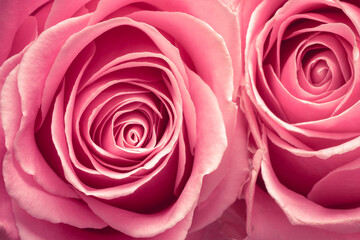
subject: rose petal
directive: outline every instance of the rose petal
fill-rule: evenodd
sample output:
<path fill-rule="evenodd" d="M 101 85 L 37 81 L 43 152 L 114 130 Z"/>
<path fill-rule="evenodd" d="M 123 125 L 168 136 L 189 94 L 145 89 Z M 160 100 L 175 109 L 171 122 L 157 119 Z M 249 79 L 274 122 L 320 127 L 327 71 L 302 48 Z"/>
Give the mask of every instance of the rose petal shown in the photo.
<path fill-rule="evenodd" d="M 81 228 L 101 228 L 107 226 L 88 209 L 86 205 L 82 204 L 76 199 L 72 199 L 56 196 L 44 191 L 31 177 L 22 171 L 14 160 L 12 152 L 8 151 L 4 158 L 3 169 L 4 179 L 6 187 L 7 193 L 14 199 L 27 211 L 32 215 L 45 220 L 55 223 L 63 222 Z"/>
<path fill-rule="evenodd" d="M 68 1 L 60 0 L 55 0 L 53 4 L 50 12 L 48 16 L 44 27 L 46 29 L 57 24 L 58 23 L 71 17 L 83 6 L 91 0 L 77 0 L 69 2 Z"/>
<path fill-rule="evenodd" d="M 0 25 L 3 26 L 0 32 L 0 41 L 2 45 L 0 52 L 0 66 L 6 59 L 10 51 L 13 40 L 17 31 L 19 27 L 26 18 L 35 10 L 40 6 L 46 2 L 46 0 L 38 0 L 34 1 L 30 0 L 23 1 L 23 0 L 17 1 L 2 1 L 0 5 L 1 12 L 0 17 Z M 23 7 L 19 8 L 20 4 Z"/>
<path fill-rule="evenodd" d="M 280 183 L 273 170 L 268 156 L 261 163 L 262 174 L 266 187 L 269 193 L 276 201 L 280 207 L 285 213 L 291 223 L 297 225 L 305 225 L 340 233 L 352 233 L 357 232 L 358 221 L 360 214 L 360 208 L 355 208 L 347 210 L 332 209 L 328 209 L 321 206 L 290 190 Z M 302 211 L 307 208 L 307 211 Z"/>
<path fill-rule="evenodd" d="M 97 230 L 89 230 L 76 228 L 65 224 L 55 224 L 37 219 L 29 215 L 18 206 L 15 203 L 13 209 L 15 215 L 21 238 L 24 239 L 40 240 L 47 239 L 61 240 L 65 239 L 72 240 L 84 239 L 95 240 L 99 239 L 110 240 L 130 240 L 135 238 L 133 238 L 115 230 L 108 228 Z M 155 240 L 182 239 L 186 238 L 186 230 L 191 223 L 191 215 L 185 219 L 181 221 L 171 229 L 160 234 L 153 238 L 143 238 L 143 240 Z"/>
<path fill-rule="evenodd" d="M 359 233 L 349 234 L 340 234 L 308 226 L 304 226 L 292 225 L 278 206 L 274 200 L 270 198 L 268 194 L 263 191 L 260 187 L 256 187 L 256 190 L 254 202 L 255 207 L 253 213 L 252 231 L 248 237 L 244 240 L 271 239 L 285 240 L 290 239 L 299 240 L 303 239 L 316 240 L 326 239 L 327 240 L 337 240 L 339 239 L 350 240 L 359 238 Z"/>
<path fill-rule="evenodd" d="M 339 4 L 342 9 L 346 15 L 350 18 L 352 22 L 355 26 L 357 30 L 358 34 L 360 32 L 359 17 L 359 12 L 360 12 L 358 7 L 350 3 L 345 2 L 343 1 L 339 1 Z M 359 56 L 359 51 L 357 51 L 354 55 L 354 60 L 357 60 Z"/>
<path fill-rule="evenodd" d="M 43 85 L 44 75 L 49 67 L 49 60 L 54 53 L 47 49 L 46 53 L 39 49 L 44 49 L 44 45 L 54 45 L 49 35 L 55 37 L 59 37 L 61 31 L 67 31 L 68 35 L 71 30 L 71 22 L 78 28 L 82 28 L 81 21 L 83 25 L 87 20 L 86 16 L 82 18 L 71 19 L 54 27 L 53 31 L 47 31 L 47 34 L 42 34 L 26 53 L 22 61 L 21 67 L 19 68 L 18 81 L 20 95 L 23 100 L 22 103 L 22 110 L 24 114 L 24 118 L 17 135 L 14 145 L 17 146 L 21 146 L 21 151 L 15 151 L 16 158 L 20 161 L 22 166 L 28 174 L 37 172 L 35 169 L 44 167 L 43 162 L 39 160 L 42 159 L 35 143 L 33 129 L 38 107 L 40 104 L 40 98 L 42 90 L 39 86 Z M 67 37 L 65 33 L 63 32 L 63 37 Z M 40 172 L 35 174 L 39 174 L 37 178 L 40 178 Z M 35 158 L 29 159 L 30 155 Z M 20 117 L 21 113 L 16 116 Z M 61 46 L 61 41 L 58 42 Z M 29 85 L 29 82 L 34 83 Z M 39 64 L 40 64 L 36 66 L 33 64 Z M 36 73 L 34 69 L 38 70 Z M 79 30 L 75 28 L 74 30 Z"/>
<path fill-rule="evenodd" d="M 315 184 L 307 196 L 311 200 L 326 207 L 333 208 L 338 206 L 341 207 L 341 206 L 345 207 L 352 204 L 356 204 L 360 199 L 360 195 L 356 187 L 360 172 L 359 171 L 359 166 L 360 160 L 356 159 L 351 162 L 340 167 L 332 171 L 319 181 Z"/>
<path fill-rule="evenodd" d="M 12 204 L 11 199 L 8 195 L 3 181 L 1 181 L 0 186 L 1 203 L 0 208 L 0 238 L 5 239 L 17 239 L 19 238 L 18 231 L 13 213 L 11 209 L 12 209 Z M 2 172 L 2 167 L 0 167 L 0 171 Z"/>
<path fill-rule="evenodd" d="M 1 201 L 0 208 L 0 237 L 6 239 L 18 239 L 18 232 L 13 214 L 11 210 L 12 208 L 12 204 L 11 199 L 8 194 L 6 190 L 5 185 L 3 178 L 3 161 L 6 150 L 4 139 L 4 134 L 2 128 L 0 131 L 0 171 L 0 175 L 2 178 L 0 182 L 0 196 Z"/>
<path fill-rule="evenodd" d="M 248 162 L 243 160 L 249 158 L 249 152 L 247 151 L 246 144 L 243 144 L 247 139 L 245 128 L 245 119 L 241 112 L 238 112 L 236 129 L 233 129 L 234 135 L 229 138 L 229 145 L 223 156 L 221 164 L 215 172 L 209 175 L 205 176 L 201 193 L 201 196 L 198 205 L 195 210 L 192 226 L 190 230 L 191 232 L 196 231 L 204 227 L 212 221 L 216 220 L 229 205 L 231 205 L 242 191 L 243 185 L 249 174 L 249 167 Z M 218 186 L 211 192 L 211 195 L 205 192 L 214 186 Z M 220 175 L 220 177 L 215 177 L 211 175 Z M 213 209 L 210 212 L 209 209 Z"/>

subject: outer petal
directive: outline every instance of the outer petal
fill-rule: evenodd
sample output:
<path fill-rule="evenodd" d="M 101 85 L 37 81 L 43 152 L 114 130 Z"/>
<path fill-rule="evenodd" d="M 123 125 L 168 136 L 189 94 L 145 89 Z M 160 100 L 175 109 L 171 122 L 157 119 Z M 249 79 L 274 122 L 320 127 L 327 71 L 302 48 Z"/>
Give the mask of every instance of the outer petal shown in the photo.
<path fill-rule="evenodd" d="M 32 240 L 41 240 L 48 239 L 61 240 L 65 239 L 70 240 L 77 240 L 82 239 L 91 240 L 96 240 L 100 239 L 107 240 L 130 240 L 134 238 L 117 231 L 110 228 L 107 228 L 96 230 L 79 229 L 65 224 L 56 224 L 34 218 L 21 209 L 15 202 L 13 209 L 17 224 L 17 225 L 21 239 Z M 191 214 L 183 220 L 179 222 L 171 229 L 153 238 L 140 238 L 143 240 L 170 240 L 168 239 L 180 240 L 185 238 L 188 228 L 191 222 Z"/>
<path fill-rule="evenodd" d="M 0 41 L 2 45 L 0 52 L 0 66 L 4 62 L 10 52 L 13 40 L 18 29 L 28 15 L 35 10 L 40 6 L 48 0 L 4 0 L 0 2 L 0 24 L 1 28 L 0 35 Z"/>
<path fill-rule="evenodd" d="M 1 174 L 0 187 L 0 238 L 9 239 L 18 239 L 18 231 L 15 224 L 15 220 L 12 211 L 12 206 L 11 199 L 6 191 L 5 184 L 3 178 L 3 161 L 6 151 L 4 131 L 2 126 L 0 129 L 0 176 Z M 17 54 L 10 58 L 1 66 L 0 71 L 0 89 L 2 90 L 6 78 L 19 63 L 23 55 L 24 51 Z M 2 125 L 1 117 L 0 113 L 0 121 Z M 0 112 L 2 107 L 0 103 Z M 7 88 L 5 91 L 8 92 Z"/>
<path fill-rule="evenodd" d="M 221 174 L 226 173 L 225 177 L 222 178 L 221 182 L 217 182 L 217 179 L 205 177 L 203 185 L 204 185 L 205 189 L 207 184 L 211 186 L 214 185 L 218 186 L 213 191 L 210 196 L 206 198 L 201 202 L 198 205 L 195 211 L 194 218 L 191 231 L 195 231 L 201 228 L 220 217 L 225 207 L 227 207 L 234 202 L 237 197 L 242 190 L 244 182 L 248 176 L 249 168 L 248 161 L 245 161 L 249 158 L 246 146 L 246 132 L 245 128 L 246 124 L 243 114 L 239 111 L 238 116 L 236 129 L 233 129 L 234 135 L 229 140 L 229 145 L 223 156 L 222 163 L 214 174 Z M 212 212 L 208 210 L 212 208 Z"/>
<path fill-rule="evenodd" d="M 1 175 L 0 186 L 0 238 L 3 239 L 17 239 L 18 237 L 18 232 L 15 224 L 15 220 L 13 214 L 11 210 L 12 209 L 12 205 L 11 200 L 5 188 L 5 186 L 2 174 L 3 170 L 2 163 L 6 150 L 4 140 L 3 131 L 4 130 L 0 129 L 0 171 Z"/>
<path fill-rule="evenodd" d="M 54 193 L 57 189 L 60 195 L 63 194 L 74 197 L 73 190 L 60 179 L 50 168 L 41 155 L 36 145 L 34 137 L 34 123 L 38 108 L 34 102 L 40 101 L 38 99 L 43 88 L 38 87 L 43 85 L 42 80 L 47 71 L 45 65 L 39 66 L 39 72 L 35 71 L 35 59 L 41 58 L 48 59 L 54 52 L 48 51 L 45 55 L 44 51 L 39 50 L 48 44 L 48 34 L 66 38 L 66 36 L 71 30 L 71 23 L 68 24 L 58 25 L 53 29 L 48 31 L 47 34 L 42 34 L 32 46 L 26 52 L 19 68 L 19 73 L 17 77 L 18 83 L 17 89 L 11 91 L 15 94 L 5 96 L 6 92 L 3 91 L 1 98 L 2 103 L 10 103 L 9 100 L 13 101 L 13 104 L 6 104 L 7 108 L 11 108 L 11 105 L 17 104 L 21 104 L 21 110 L 13 108 L 9 110 L 5 113 L 3 109 L 2 117 L 3 123 L 11 123 L 10 127 L 4 126 L 6 140 L 9 148 L 13 147 L 12 145 L 14 134 L 18 134 L 15 139 L 14 148 L 22 148 L 18 151 L 14 151 L 15 157 L 21 164 L 26 173 L 37 176 L 34 179 L 50 192 Z M 25 116 L 21 122 L 28 126 L 16 130 L 15 122 L 21 121 L 21 116 Z M 86 17 L 70 21 L 72 23 L 76 22 L 77 27 L 82 28 L 81 22 L 86 21 Z M 27 68 L 27 64 L 32 65 L 30 72 Z M 26 144 L 16 144 L 25 140 Z M 20 97 L 25 99 L 20 103 Z M 66 27 L 67 33 L 62 32 Z M 35 83 L 33 79 L 40 80 Z M 31 102 L 35 104 L 26 106 Z M 26 159 L 26 161 L 19 161 L 22 159 Z M 34 84 L 29 85 L 30 81 Z M 20 96 L 16 95 L 20 92 Z M 52 180 L 48 181 L 50 177 Z M 31 120 L 28 120 L 29 116 Z"/>
<path fill-rule="evenodd" d="M 10 240 L 19 238 L 18 237 L 18 232 L 13 214 L 11 210 L 12 209 L 12 205 L 10 197 L 7 194 L 3 181 L 1 181 L 0 186 L 0 199 L 1 203 L 0 206 L 0 238 L 3 239 L 10 239 Z M 3 168 L 0 168 L 1 172 Z"/>
<path fill-rule="evenodd" d="M 7 191 L 11 197 L 17 201 L 24 209 L 37 218 L 44 219 L 51 222 L 63 222 L 82 228 L 88 227 L 95 228 L 101 228 L 106 226 L 103 221 L 102 221 L 89 210 L 86 205 L 81 203 L 76 199 L 66 198 L 52 195 L 44 191 L 38 186 L 32 178 L 19 170 L 16 162 L 12 158 L 12 152 L 9 150 L 5 156 L 3 165 L 4 171 L 4 178 Z"/>
<path fill-rule="evenodd" d="M 303 225 L 307 225 L 332 231 L 342 233 L 353 233 L 358 231 L 358 226 L 360 219 L 360 208 L 346 209 L 343 210 L 339 209 L 331 209 L 325 208 L 311 201 L 303 196 L 292 191 L 280 183 L 275 174 L 271 166 L 268 156 L 265 155 L 261 165 L 261 171 L 266 187 L 270 194 L 276 201 L 286 214 L 292 224 Z"/>
<path fill-rule="evenodd" d="M 91 0 L 78 0 L 70 1 L 59 0 L 55 0 L 52 6 L 52 8 L 45 24 L 45 29 L 50 27 L 56 24 L 73 16 L 76 12 L 77 11 L 87 3 Z"/>
<path fill-rule="evenodd" d="M 3 167 L 4 157 L 6 153 L 5 136 L 3 128 L 7 126 L 12 129 L 18 127 L 18 121 L 13 121 L 13 119 L 7 119 L 7 121 L 1 121 L 2 127 L 0 130 L 0 172 L 1 170 L 0 193 L 1 201 L 0 207 L 1 211 L 0 216 L 0 227 L 1 231 L 0 235 L 4 235 L 8 238 L 13 239 L 17 238 L 18 235 L 13 215 L 11 211 L 12 204 L 11 203 L 11 199 L 8 195 L 5 185 Z M 9 96 L 13 96 L 13 93 L 11 85 L 14 85 L 17 73 L 18 67 L 16 67 L 11 71 L 8 67 L 20 60 L 15 57 L 6 63 L 9 63 L 4 65 L 5 67 L 1 68 L 0 72 L 1 74 L 9 71 L 9 75 L 6 79 L 11 81 L 7 81 L 8 84 L 2 85 L 2 91 L 1 98 L 5 94 Z M 16 113 L 19 109 L 19 105 L 15 96 L 15 100 L 13 100 L 12 104 L 5 105 L 3 101 L 2 101 L 0 106 L 2 111 L 2 114 L 7 113 L 13 109 Z M 9 105 L 13 105 L 11 109 L 9 109 Z M 12 141 L 13 134 L 10 136 Z"/>
<path fill-rule="evenodd" d="M 215 222 L 196 232 L 192 233 L 188 235 L 187 240 L 205 240 L 212 239 L 221 240 L 240 239 L 244 239 L 246 236 L 245 219 L 246 221 L 245 210 L 246 206 L 244 200 L 238 200 L 227 209 Z"/>
<path fill-rule="evenodd" d="M 291 224 L 273 199 L 259 187 L 257 187 L 255 195 L 254 204 L 255 206 L 252 215 L 253 222 L 252 223 L 252 230 L 251 235 L 244 239 L 249 240 L 274 239 L 283 240 L 289 240 L 287 239 L 298 240 L 306 239 L 313 240 L 354 240 L 360 237 L 360 233 L 350 234 L 343 234 L 335 233 L 307 226 L 297 226 Z"/>
<path fill-rule="evenodd" d="M 335 206 L 349 205 L 358 203 L 360 199 L 358 187 L 359 186 L 360 172 L 359 166 L 360 162 L 359 157 L 353 161 L 338 168 L 332 171 L 314 185 L 307 197 L 315 202 L 330 207 Z"/>

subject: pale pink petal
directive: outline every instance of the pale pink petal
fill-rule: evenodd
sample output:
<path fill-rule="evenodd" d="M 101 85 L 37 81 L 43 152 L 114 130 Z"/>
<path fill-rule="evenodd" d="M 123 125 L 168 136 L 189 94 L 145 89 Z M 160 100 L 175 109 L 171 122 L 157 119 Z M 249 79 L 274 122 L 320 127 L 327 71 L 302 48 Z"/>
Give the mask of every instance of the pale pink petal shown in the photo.
<path fill-rule="evenodd" d="M 22 61 L 18 76 L 18 84 L 20 95 L 22 100 L 22 110 L 24 113 L 23 123 L 21 126 L 14 144 L 22 147 L 21 152 L 15 151 L 15 154 L 21 163 L 22 167 L 29 173 L 32 172 L 34 175 L 37 163 L 41 165 L 41 160 L 40 153 L 35 154 L 38 150 L 35 144 L 33 130 L 36 116 L 40 105 L 43 88 L 38 88 L 46 83 L 44 82 L 52 62 L 50 59 L 54 57 L 61 46 L 62 42 L 60 41 L 55 41 L 59 44 L 54 45 L 53 37 L 59 40 L 61 35 L 63 38 L 63 42 L 72 32 L 70 31 L 77 31 L 82 28 L 87 21 L 87 16 L 81 18 L 71 19 L 55 26 L 55 27 L 40 36 L 34 44 L 29 48 Z M 54 46 L 53 50 L 49 47 L 43 52 L 44 46 Z M 34 156 L 33 160 L 29 160 L 29 156 Z M 28 82 L 34 83 L 29 86 Z M 27 159 L 27 161 L 23 161 L 23 159 Z"/>
<path fill-rule="evenodd" d="M 19 66 L 18 65 L 9 72 L 7 76 L 4 80 L 3 84 L 1 87 L 1 100 L 0 104 L 1 108 L 1 120 L 2 128 L 4 135 L 4 143 L 7 148 L 11 149 L 17 131 L 20 125 L 20 121 L 21 105 L 20 98 L 16 84 L 16 80 L 18 73 Z M 5 67 L 3 71 L 10 70 Z M 15 64 L 16 59 L 14 59 Z M 11 63 L 8 65 L 12 65 Z"/>
<path fill-rule="evenodd" d="M 19 207 L 16 203 L 14 203 L 13 210 L 19 230 L 19 234 L 22 239 L 41 240 L 48 239 L 61 240 L 65 239 L 72 240 L 84 239 L 95 240 L 99 239 L 110 240 L 125 239 L 123 240 L 132 239 L 121 233 L 108 228 L 104 229 L 94 230 L 88 230 L 74 227 L 66 224 L 58 223 L 53 223 L 35 218 L 30 215 L 25 211 Z"/>
<path fill-rule="evenodd" d="M 101 228 L 107 226 L 87 208 L 87 206 L 81 203 L 76 199 L 65 198 L 53 195 L 45 191 L 32 179 L 32 176 L 28 175 L 21 170 L 13 156 L 12 152 L 8 151 L 4 158 L 3 169 L 4 179 L 7 192 L 12 198 L 16 200 L 18 204 L 32 215 L 45 220 L 55 223 L 63 222 L 82 228 Z"/>
<path fill-rule="evenodd" d="M 3 126 L 5 127 L 7 133 L 6 135 L 9 148 L 11 148 L 12 142 L 17 130 L 18 124 L 16 124 L 20 119 L 21 115 L 20 104 L 16 103 L 19 99 L 18 92 L 15 79 L 10 79 L 10 77 L 16 76 L 10 73 L 8 81 L 6 81 L 3 92 L 1 97 L 2 99 L 1 103 L 2 103 Z M 71 196 L 76 197 L 72 189 L 71 189 L 60 180 L 51 170 L 47 164 L 43 165 L 45 163 L 41 161 L 40 165 L 37 165 L 36 167 L 41 176 L 36 178 L 39 183 L 43 183 L 51 192 L 59 194 L 64 194 L 64 196 Z M 21 53 L 14 58 L 3 65 L 3 70 L 15 62 L 17 57 L 21 57 Z M 42 159 L 42 157 L 38 155 L 38 160 Z"/>
<path fill-rule="evenodd" d="M 80 240 L 78 239 L 95 240 L 101 239 L 108 240 L 133 240 L 134 238 L 108 227 L 103 229 L 94 230 L 96 229 L 82 229 L 59 223 L 55 224 L 34 218 L 23 210 L 15 203 L 13 209 L 14 214 L 16 218 L 18 228 L 21 239 L 41 240 L 48 239 L 61 240 L 65 239 L 70 240 Z M 140 238 L 143 240 L 158 240 L 181 239 L 185 238 L 188 228 L 191 223 L 191 214 L 183 220 L 179 222 L 172 228 L 152 238 Z"/>
<path fill-rule="evenodd" d="M 246 145 L 247 137 L 245 127 L 245 118 L 239 111 L 238 115 L 236 128 L 232 130 L 234 135 L 229 138 L 229 145 L 223 156 L 221 165 L 219 167 L 214 173 L 205 176 L 199 203 L 195 210 L 193 222 L 190 231 L 196 231 L 220 217 L 223 211 L 232 204 L 242 191 L 243 186 L 248 177 L 249 171 L 249 166 L 248 162 L 243 160 L 249 158 L 249 153 Z M 206 192 L 214 186 L 218 186 L 211 192 L 211 196 Z M 220 175 L 220 177 L 214 175 Z M 210 212 L 209 209 L 213 209 Z"/>
<path fill-rule="evenodd" d="M 0 238 L 2 239 L 6 239 L 13 240 L 18 239 L 18 231 L 12 210 L 12 204 L 11 199 L 6 191 L 3 180 L 0 183 L 0 193 L 1 199 L 0 197 L 1 202 L 0 207 Z M 0 171 L 2 171 L 2 167 L 0 167 Z"/>
<path fill-rule="evenodd" d="M 0 90 L 3 87 L 5 80 L 9 74 L 20 62 L 23 56 L 23 55 L 27 48 L 26 48 L 22 50 L 22 51 L 15 55 L 9 58 L 2 64 L 1 63 L 0 72 Z"/>
<path fill-rule="evenodd" d="M 0 171 L 0 175 L 2 179 L 0 181 L 0 203 L 1 201 L 0 208 L 0 238 L 13 240 L 11 239 L 18 239 L 18 232 L 13 214 L 11 210 L 12 208 L 12 204 L 11 199 L 8 194 L 6 190 L 5 185 L 3 178 L 3 161 L 6 150 L 4 139 L 4 133 L 2 129 L 0 129 Z"/>
<path fill-rule="evenodd" d="M 255 207 L 252 214 L 252 230 L 248 237 L 244 239 L 247 240 L 272 239 L 286 240 L 290 239 L 299 240 L 305 239 L 314 240 L 336 240 L 340 239 L 347 240 L 354 240 L 359 238 L 359 233 L 349 234 L 340 234 L 308 226 L 304 226 L 292 225 L 288 220 L 285 215 L 274 200 L 266 193 L 260 187 L 256 187 L 256 190 L 254 202 Z"/>

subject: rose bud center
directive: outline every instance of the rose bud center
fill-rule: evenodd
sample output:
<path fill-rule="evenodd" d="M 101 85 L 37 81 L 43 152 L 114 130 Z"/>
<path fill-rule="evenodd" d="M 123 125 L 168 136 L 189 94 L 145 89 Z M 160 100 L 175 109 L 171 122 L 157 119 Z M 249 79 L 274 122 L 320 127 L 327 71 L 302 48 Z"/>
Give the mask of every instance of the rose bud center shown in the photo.
<path fill-rule="evenodd" d="M 322 85 L 324 82 L 329 73 L 329 68 L 327 64 L 324 60 L 319 60 L 314 63 L 312 63 L 310 67 L 311 69 L 311 75 L 310 82 L 315 86 Z"/>

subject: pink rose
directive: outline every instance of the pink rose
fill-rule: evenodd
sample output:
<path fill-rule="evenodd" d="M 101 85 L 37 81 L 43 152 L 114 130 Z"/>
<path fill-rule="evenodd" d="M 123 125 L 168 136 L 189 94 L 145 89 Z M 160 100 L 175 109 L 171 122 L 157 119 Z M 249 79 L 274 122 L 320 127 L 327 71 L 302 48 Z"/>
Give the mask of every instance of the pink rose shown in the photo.
<path fill-rule="evenodd" d="M 233 67 L 239 64 L 239 39 L 237 17 L 225 4 L 218 1 L 164 0 L 140 1 L 86 0 L 82 1 L 2 0 L 0 4 L 0 35 L 1 134 L 0 197 L 0 239 L 130 239 L 134 238 L 165 239 L 182 239 L 214 221 L 234 202 L 245 179 L 247 163 L 237 161 L 246 157 L 244 121 L 234 102 L 240 72 Z"/>
<path fill-rule="evenodd" d="M 245 76 L 241 91 L 243 109 L 248 119 L 252 135 L 249 139 L 249 146 L 253 154 L 253 169 L 244 195 L 248 205 L 248 231 L 251 239 L 360 239 L 360 193 L 359 189 L 360 163 L 359 121 L 360 117 L 360 74 L 359 44 L 360 18 L 360 4 L 355 1 L 309 0 L 299 1 L 295 0 L 283 1 L 263 0 L 239 5 L 239 17 L 242 28 L 241 36 L 243 45 L 244 60 L 242 68 Z"/>

